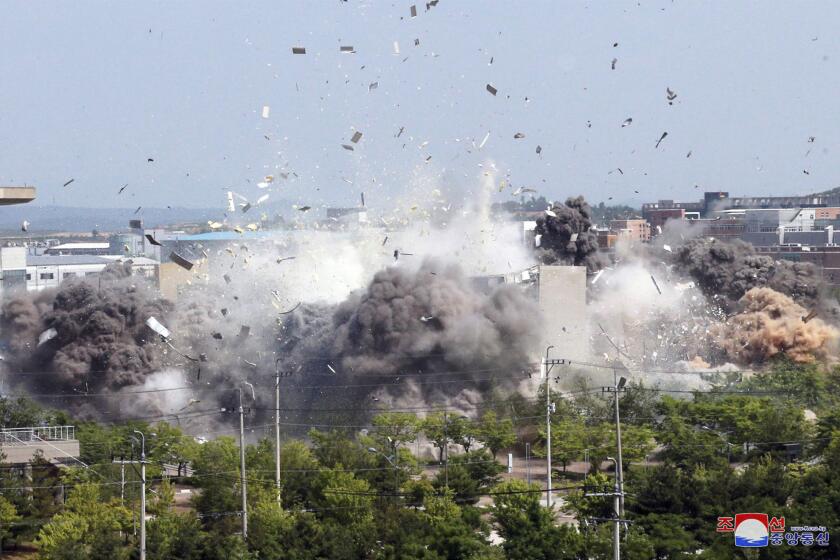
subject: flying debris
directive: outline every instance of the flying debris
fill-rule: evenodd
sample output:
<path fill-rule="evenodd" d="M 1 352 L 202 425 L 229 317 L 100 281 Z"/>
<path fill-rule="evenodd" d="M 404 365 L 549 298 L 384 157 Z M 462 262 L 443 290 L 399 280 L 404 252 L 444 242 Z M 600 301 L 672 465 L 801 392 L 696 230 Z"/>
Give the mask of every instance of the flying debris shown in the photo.
<path fill-rule="evenodd" d="M 401 136 L 405 129 L 405 127 L 401 126 L 399 130 L 397 136 L 396 134 L 396 138 L 398 138 Z"/>
<path fill-rule="evenodd" d="M 331 364 L 330 365 L 328 362 L 327 367 L 333 374 L 336 374 L 336 371 Z"/>
<path fill-rule="evenodd" d="M 662 294 L 661 290 L 656 280 L 653 275 L 650 275 L 650 277 L 657 291 L 660 295 Z"/>
<path fill-rule="evenodd" d="M 171 332 L 164 326 L 154 317 L 149 317 L 146 321 L 146 325 L 155 332 L 162 337 L 166 339 L 170 338 Z"/>
<path fill-rule="evenodd" d="M 354 151 L 354 147 L 351 145 L 346 144 L 342 144 L 342 147 L 346 150 L 350 151 Z"/>
<path fill-rule="evenodd" d="M 52 339 L 56 337 L 59 334 L 55 328 L 49 328 L 40 334 L 38 338 L 38 346 L 40 346 Z"/>
<path fill-rule="evenodd" d="M 145 237 L 150 244 L 154 246 L 162 246 L 162 244 L 157 241 L 151 234 L 145 234 Z"/>
<path fill-rule="evenodd" d="M 520 132 L 518 132 L 514 134 L 514 139 L 523 139 L 525 138 L 525 134 Z"/>
<path fill-rule="evenodd" d="M 632 118 L 628 118 L 624 120 L 621 126 L 622 127 L 626 127 L 632 124 L 633 120 Z"/>
<path fill-rule="evenodd" d="M 686 153 L 686 158 L 690 158 L 692 154 L 692 150 L 689 150 L 687 154 Z"/>
<path fill-rule="evenodd" d="M 655 148 L 658 148 L 661 142 L 668 136 L 668 132 L 666 131 L 667 132 L 663 132 L 661 136 L 655 145 Z"/>
<path fill-rule="evenodd" d="M 171 252 L 169 256 L 170 260 L 175 263 L 187 270 L 191 270 L 193 268 L 194 264 L 190 261 L 181 256 L 174 252 Z"/>
<path fill-rule="evenodd" d="M 21 224 L 21 231 L 23 232 L 27 232 L 30 224 L 30 222 L 26 220 L 24 220 Z"/>
<path fill-rule="evenodd" d="M 412 5 L 410 8 L 410 16 L 413 18 L 417 16 L 417 10 L 416 5 Z"/>
<path fill-rule="evenodd" d="M 135 216 L 142 208 L 142 206 L 138 206 L 136 210 L 134 212 Z"/>
<path fill-rule="evenodd" d="M 482 149 L 488 141 L 490 134 L 489 130 L 485 135 L 478 147 L 480 149 Z"/>
<path fill-rule="evenodd" d="M 615 70 L 618 60 L 617 58 L 613 58 L 611 62 L 611 69 L 614 70 Z"/>
<path fill-rule="evenodd" d="M 591 286 L 592 285 L 596 284 L 602 275 L 604 271 L 603 269 L 595 273 L 595 274 L 591 282 Z"/>
<path fill-rule="evenodd" d="M 677 94 L 669 88 L 666 88 L 666 95 L 668 102 L 669 100 L 669 105 L 673 105 L 673 100 L 677 98 Z"/>
<path fill-rule="evenodd" d="M 534 193 L 538 192 L 534 189 L 526 187 L 520 187 L 510 194 L 513 196 L 517 196 L 521 194 L 531 192 L 529 193 Z"/>
<path fill-rule="evenodd" d="M 75 179 L 73 178 L 71 178 L 71 179 L 64 183 L 63 186 L 63 187 L 67 187 L 68 186 L 72 183 L 73 183 Z"/>
<path fill-rule="evenodd" d="M 128 184 L 125 184 L 119 189 L 118 194 L 120 194 L 127 188 Z"/>
<path fill-rule="evenodd" d="M 282 311 L 278 313 L 281 315 L 285 315 L 290 314 L 299 308 L 302 302 L 298 302 L 297 304 L 290 309 L 286 311 Z"/>
<path fill-rule="evenodd" d="M 494 96 L 496 96 L 498 91 L 495 87 L 490 84 L 487 84 L 486 86 L 486 90 Z"/>
<path fill-rule="evenodd" d="M 400 49 L 398 40 L 393 42 L 393 47 L 394 55 L 399 55 L 400 53 Z"/>
<path fill-rule="evenodd" d="M 301 212 L 305 212 L 311 209 L 311 206 L 302 206 L 296 209 Z"/>
<path fill-rule="evenodd" d="M 355 144 L 359 142 L 363 135 L 361 132 L 357 131 L 352 135 L 351 142 Z"/>
<path fill-rule="evenodd" d="M 540 155 L 542 151 L 542 147 L 539 145 L 537 145 L 536 150 L 536 154 L 539 155 Z"/>
<path fill-rule="evenodd" d="M 292 53 L 298 55 L 302 55 L 306 54 L 306 50 L 305 47 L 292 47 Z"/>
<path fill-rule="evenodd" d="M 378 82 L 371 82 L 368 87 L 369 89 L 369 91 L 371 91 L 378 88 Z"/>
<path fill-rule="evenodd" d="M 355 51 L 353 46 L 340 46 L 340 52 L 346 54 L 353 54 L 357 51 Z"/>
<path fill-rule="evenodd" d="M 808 314 L 802 317 L 802 321 L 807 324 L 810 320 L 815 318 L 818 314 L 818 310 L 816 309 L 812 309 Z"/>
<path fill-rule="evenodd" d="M 270 114 L 270 107 L 268 106 L 263 106 L 261 115 L 263 119 L 268 119 Z"/>

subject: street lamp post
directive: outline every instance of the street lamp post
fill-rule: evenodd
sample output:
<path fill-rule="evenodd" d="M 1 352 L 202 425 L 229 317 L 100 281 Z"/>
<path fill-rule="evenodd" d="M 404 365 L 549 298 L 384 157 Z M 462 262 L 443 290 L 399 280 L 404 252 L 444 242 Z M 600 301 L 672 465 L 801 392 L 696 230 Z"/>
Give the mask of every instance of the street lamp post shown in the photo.
<path fill-rule="evenodd" d="M 141 469 L 141 504 L 140 527 L 140 560 L 146 560 L 146 494 L 146 476 L 145 435 L 140 430 L 134 430 L 133 432 L 140 435 L 141 439 L 141 455 L 140 459 Z"/>
<path fill-rule="evenodd" d="M 380 451 L 374 447 L 368 447 L 368 452 L 380 455 L 394 468 L 394 477 L 395 485 L 394 496 L 395 504 L 398 500 L 399 488 L 399 474 L 398 467 L 396 462 L 397 458 L 395 446 L 391 445 L 394 451 L 393 459 Z"/>

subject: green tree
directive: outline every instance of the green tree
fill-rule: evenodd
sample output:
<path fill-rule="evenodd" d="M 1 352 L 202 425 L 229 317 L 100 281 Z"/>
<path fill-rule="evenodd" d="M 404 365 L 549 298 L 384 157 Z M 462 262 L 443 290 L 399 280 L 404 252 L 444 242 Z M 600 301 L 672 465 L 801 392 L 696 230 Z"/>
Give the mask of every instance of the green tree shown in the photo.
<path fill-rule="evenodd" d="M 2 553 L 3 547 L 3 542 L 11 533 L 11 525 L 21 520 L 21 516 L 17 512 L 15 506 L 8 500 L 4 497 L 0 495 L 0 553 Z"/>
<path fill-rule="evenodd" d="M 536 485 L 530 485 L 518 480 L 510 480 L 495 487 L 494 504 L 492 510 L 493 517 L 498 525 L 500 534 L 504 539 L 502 546 L 508 558 L 517 558 L 539 560 L 575 560 L 582 556 L 583 549 L 583 540 L 580 534 L 570 525 L 555 525 L 552 512 L 539 504 L 540 487 Z"/>
<path fill-rule="evenodd" d="M 516 441 L 516 434 L 513 426 L 513 422 L 509 419 L 500 420 L 494 410 L 487 411 L 481 416 L 477 431 L 478 438 L 491 453 L 495 460 L 499 451 L 511 447 Z"/>
<path fill-rule="evenodd" d="M 36 540 L 41 557 L 45 560 L 127 560 L 132 552 L 120 535 L 131 528 L 131 513 L 125 508 L 113 502 L 102 502 L 100 498 L 99 487 L 92 484 L 81 484 L 72 491 L 68 498 L 65 511 L 54 516 L 40 531 Z"/>
<path fill-rule="evenodd" d="M 176 558 L 180 560 L 199 560 L 203 557 L 205 543 L 207 536 L 202 529 L 200 521 L 193 513 L 178 514 L 167 512 L 155 517 L 147 522 L 147 553 L 149 560 L 167 560 Z"/>

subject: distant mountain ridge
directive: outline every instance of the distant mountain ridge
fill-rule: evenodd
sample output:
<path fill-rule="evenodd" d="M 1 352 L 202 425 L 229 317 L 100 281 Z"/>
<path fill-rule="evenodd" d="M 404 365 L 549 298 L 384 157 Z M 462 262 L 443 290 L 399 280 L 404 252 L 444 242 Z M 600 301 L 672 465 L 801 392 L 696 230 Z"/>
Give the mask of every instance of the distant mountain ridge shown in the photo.
<path fill-rule="evenodd" d="M 138 211 L 134 208 L 91 208 L 60 206 L 38 206 L 30 204 L 22 205 L 0 206 L 0 231 L 20 231 L 21 223 L 25 220 L 30 223 L 29 231 L 34 233 L 55 231 L 76 232 L 89 232 L 95 229 L 102 231 L 124 230 L 128 228 L 129 220 L 141 219 L 146 228 L 185 222 L 205 222 L 211 220 L 222 221 L 225 217 L 225 208 L 190 208 L 184 207 L 158 208 L 142 208 Z M 247 214 L 237 212 L 235 222 L 256 221 L 263 212 L 273 215 L 282 208 L 282 200 L 273 205 L 251 209 Z"/>

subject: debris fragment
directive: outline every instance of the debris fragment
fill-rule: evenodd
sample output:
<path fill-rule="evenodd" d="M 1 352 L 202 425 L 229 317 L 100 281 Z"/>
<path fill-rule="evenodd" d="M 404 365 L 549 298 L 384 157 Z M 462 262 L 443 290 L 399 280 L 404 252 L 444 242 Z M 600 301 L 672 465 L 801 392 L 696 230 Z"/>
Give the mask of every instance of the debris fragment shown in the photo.
<path fill-rule="evenodd" d="M 71 179 L 64 183 L 63 186 L 63 187 L 67 187 L 69 185 L 74 182 L 74 180 L 76 179 L 72 178 Z"/>
<path fill-rule="evenodd" d="M 671 249 L 670 245 L 664 244 L 663 247 L 664 250 L 668 252 L 672 252 L 672 247 Z"/>
<path fill-rule="evenodd" d="M 541 145 L 537 145 L 536 150 L 536 154 L 539 155 L 541 154 L 542 149 Z"/>
<path fill-rule="evenodd" d="M 479 149 L 482 149 L 485 145 L 489 138 L 490 134 L 489 130 L 479 145 Z"/>
<path fill-rule="evenodd" d="M 223 277 L 226 283 L 230 284 L 232 280 L 231 281 L 231 277 L 227 274 L 224 274 Z"/>
<path fill-rule="evenodd" d="M 416 5 L 412 5 L 410 8 L 410 14 L 412 18 L 416 17 L 417 15 L 417 10 Z"/>
<path fill-rule="evenodd" d="M 38 346 L 41 346 L 43 344 L 56 337 L 58 333 L 55 328 L 49 328 L 40 334 L 38 340 Z"/>
<path fill-rule="evenodd" d="M 611 69 L 614 70 L 615 70 L 618 59 L 617 58 L 613 58 L 611 64 Z"/>
<path fill-rule="evenodd" d="M 162 246 L 162 244 L 155 239 L 151 234 L 145 234 L 145 237 L 150 244 L 154 246 Z"/>
<path fill-rule="evenodd" d="M 343 53 L 348 54 L 352 54 L 356 52 L 353 46 L 340 46 L 340 52 Z"/>
<path fill-rule="evenodd" d="M 21 231 L 23 232 L 27 232 L 30 224 L 30 222 L 26 220 L 24 220 L 21 224 Z"/>
<path fill-rule="evenodd" d="M 342 147 L 346 150 L 350 151 L 354 151 L 354 147 L 348 144 L 342 144 Z"/>
<path fill-rule="evenodd" d="M 812 309 L 808 314 L 802 317 L 802 321 L 805 323 L 809 322 L 812 319 L 816 317 L 818 313 L 818 309 Z"/>
<path fill-rule="evenodd" d="M 301 304 L 301 302 L 298 302 L 296 305 L 287 311 L 279 312 L 280 315 L 284 315 L 289 314 L 295 311 Z"/>
<path fill-rule="evenodd" d="M 398 40 L 393 42 L 393 48 L 395 56 L 400 54 L 400 49 Z"/>
<path fill-rule="evenodd" d="M 622 127 L 626 127 L 632 124 L 633 120 L 632 118 L 628 118 L 624 120 L 621 126 Z"/>
<path fill-rule="evenodd" d="M 213 332 L 211 335 L 214 339 L 221 340 L 223 339 L 223 335 L 221 333 L 217 332 Z"/>
<path fill-rule="evenodd" d="M 352 135 L 351 142 L 355 144 L 359 142 L 363 135 L 361 132 L 357 131 Z"/>
<path fill-rule="evenodd" d="M 668 102 L 669 100 L 669 105 L 673 105 L 673 101 L 677 96 L 677 94 L 669 88 L 666 87 L 666 95 Z"/>
<path fill-rule="evenodd" d="M 595 274 L 591 282 L 591 285 L 593 285 L 596 283 L 597 283 L 604 271 L 605 270 L 601 269 Z"/>
<path fill-rule="evenodd" d="M 525 134 L 520 132 L 518 132 L 514 134 L 514 139 L 523 139 L 525 138 Z"/>
<path fill-rule="evenodd" d="M 665 132 L 663 132 L 661 136 L 657 142 L 656 143 L 655 148 L 658 148 L 659 144 L 667 137 L 668 133 L 667 131 Z"/>
<path fill-rule="evenodd" d="M 149 317 L 146 321 L 146 325 L 155 332 L 165 339 L 167 339 L 171 336 L 171 332 L 164 326 L 154 317 Z"/>
<path fill-rule="evenodd" d="M 653 275 L 650 275 L 651 279 L 657 291 L 661 296 L 662 293 L 660 287 L 659 288 L 658 284 Z"/>
<path fill-rule="evenodd" d="M 378 82 L 373 82 L 369 84 L 369 91 L 371 91 L 378 88 Z"/>
<path fill-rule="evenodd" d="M 187 270 L 191 270 L 193 268 L 194 264 L 188 260 L 174 252 L 171 252 L 169 256 L 170 260 L 175 263 Z"/>
<path fill-rule="evenodd" d="M 494 96 L 496 96 L 498 90 L 495 87 L 488 83 L 486 86 L 487 91 L 493 95 Z"/>
<path fill-rule="evenodd" d="M 268 119 L 270 114 L 270 107 L 268 106 L 263 106 L 261 115 L 263 119 Z"/>
<path fill-rule="evenodd" d="M 306 54 L 306 50 L 305 47 L 292 47 L 292 53 L 298 55 L 302 55 Z"/>
<path fill-rule="evenodd" d="M 125 184 L 119 189 L 118 194 L 120 194 L 127 188 L 128 184 Z"/>
<path fill-rule="evenodd" d="M 336 371 L 331 364 L 330 365 L 328 362 L 327 367 L 333 374 L 336 374 Z"/>
<path fill-rule="evenodd" d="M 302 206 L 296 209 L 301 212 L 305 212 L 311 209 L 311 207 L 309 206 Z"/>

